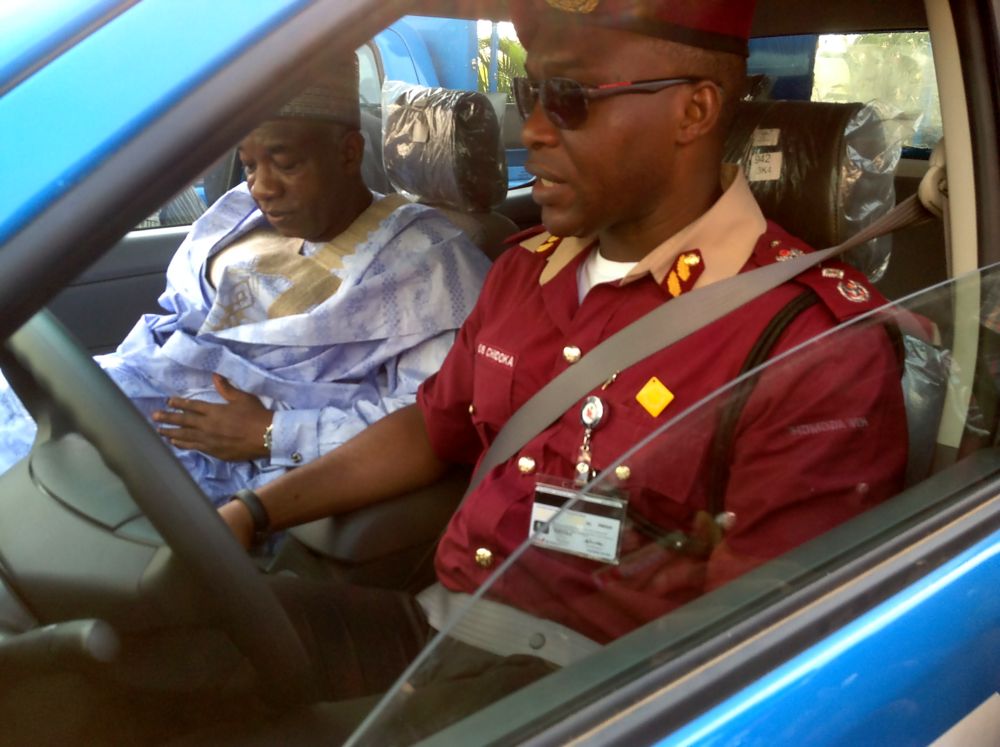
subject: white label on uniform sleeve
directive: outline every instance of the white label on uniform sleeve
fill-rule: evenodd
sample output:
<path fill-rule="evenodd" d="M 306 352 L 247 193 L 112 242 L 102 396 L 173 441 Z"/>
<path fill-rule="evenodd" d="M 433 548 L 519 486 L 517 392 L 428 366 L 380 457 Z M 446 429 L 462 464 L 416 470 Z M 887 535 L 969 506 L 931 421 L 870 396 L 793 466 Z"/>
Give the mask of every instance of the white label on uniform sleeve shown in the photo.
<path fill-rule="evenodd" d="M 749 182 L 771 181 L 779 179 L 781 175 L 782 163 L 782 152 L 765 152 L 752 154 L 748 177 Z"/>
<path fill-rule="evenodd" d="M 778 145 L 780 138 L 780 128 L 759 128 L 754 130 L 752 137 L 752 145 L 755 147 L 774 147 Z"/>

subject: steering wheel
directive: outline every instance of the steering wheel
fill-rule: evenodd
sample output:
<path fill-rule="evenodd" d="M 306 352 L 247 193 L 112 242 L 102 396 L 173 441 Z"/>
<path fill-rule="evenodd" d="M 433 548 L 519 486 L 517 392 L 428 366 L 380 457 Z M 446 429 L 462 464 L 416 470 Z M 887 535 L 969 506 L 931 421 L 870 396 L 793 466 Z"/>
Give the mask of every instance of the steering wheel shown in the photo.
<path fill-rule="evenodd" d="M 307 699 L 310 662 L 298 633 L 270 587 L 192 478 L 137 409 L 50 313 L 42 310 L 7 341 L 6 346 L 21 374 L 26 374 L 33 398 L 37 398 L 52 418 L 86 437 L 124 484 L 134 500 L 176 556 L 216 598 L 224 627 L 257 672 L 274 686 L 266 694 L 293 701 Z"/>

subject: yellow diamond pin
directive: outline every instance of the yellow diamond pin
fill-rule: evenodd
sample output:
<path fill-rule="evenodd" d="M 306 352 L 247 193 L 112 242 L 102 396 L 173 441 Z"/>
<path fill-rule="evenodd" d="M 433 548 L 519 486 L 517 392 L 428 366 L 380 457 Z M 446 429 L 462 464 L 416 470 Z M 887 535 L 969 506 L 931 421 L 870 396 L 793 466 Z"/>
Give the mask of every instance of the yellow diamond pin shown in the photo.
<path fill-rule="evenodd" d="M 636 395 L 636 399 L 639 403 L 651 416 L 656 417 L 673 401 L 674 395 L 659 379 L 654 376 L 649 379 Z"/>

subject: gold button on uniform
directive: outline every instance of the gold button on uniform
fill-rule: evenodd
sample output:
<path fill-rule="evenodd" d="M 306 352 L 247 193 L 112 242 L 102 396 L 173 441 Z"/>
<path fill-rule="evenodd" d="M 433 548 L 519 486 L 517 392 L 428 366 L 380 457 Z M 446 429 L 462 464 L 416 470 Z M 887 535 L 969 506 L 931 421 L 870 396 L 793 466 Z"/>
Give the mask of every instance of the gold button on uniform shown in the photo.
<path fill-rule="evenodd" d="M 475 560 L 476 564 L 483 568 L 488 568 L 492 566 L 493 562 L 493 554 L 488 548 L 478 548 L 475 552 Z"/>
<path fill-rule="evenodd" d="M 470 404 L 468 408 L 469 415 L 473 415 L 475 412 L 475 408 L 474 404 Z"/>
<path fill-rule="evenodd" d="M 630 468 L 626 465 L 622 464 L 615 468 L 615 474 L 618 479 L 624 481 L 630 478 L 631 472 Z"/>
<path fill-rule="evenodd" d="M 530 474 L 535 471 L 536 464 L 535 460 L 529 456 L 523 456 L 518 459 L 517 466 L 519 471 L 523 474 Z"/>
<path fill-rule="evenodd" d="M 581 351 L 579 347 L 570 345 L 563 348 L 563 358 L 571 364 L 577 362 L 581 357 Z"/>

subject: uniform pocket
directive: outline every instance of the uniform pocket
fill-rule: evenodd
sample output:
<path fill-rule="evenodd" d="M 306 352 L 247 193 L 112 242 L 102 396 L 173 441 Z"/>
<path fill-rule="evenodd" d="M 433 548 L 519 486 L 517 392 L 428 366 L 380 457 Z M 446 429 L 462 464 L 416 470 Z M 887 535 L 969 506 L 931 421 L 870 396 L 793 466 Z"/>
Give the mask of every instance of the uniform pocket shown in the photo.
<path fill-rule="evenodd" d="M 497 360 L 478 354 L 475 361 L 473 375 L 473 400 L 470 414 L 472 422 L 483 441 L 484 446 L 488 446 L 512 413 L 513 367 Z"/>
<path fill-rule="evenodd" d="M 652 438 L 634 453 L 624 458 L 624 476 L 619 486 L 628 492 L 632 508 L 658 525 L 671 529 L 682 526 L 703 501 L 706 451 L 715 423 L 695 416 L 681 420 Z M 622 387 L 614 398 L 608 397 L 609 416 L 606 424 L 593 434 L 594 464 L 603 469 L 658 430 L 682 410 L 664 412 L 655 418 L 639 405 L 631 393 L 633 389 Z"/>

